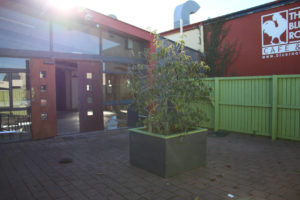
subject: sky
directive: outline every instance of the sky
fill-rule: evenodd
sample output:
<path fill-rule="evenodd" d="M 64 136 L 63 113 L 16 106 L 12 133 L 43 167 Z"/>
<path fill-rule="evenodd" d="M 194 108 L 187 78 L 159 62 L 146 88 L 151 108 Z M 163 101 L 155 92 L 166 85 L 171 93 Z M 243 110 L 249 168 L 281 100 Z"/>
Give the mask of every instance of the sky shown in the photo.
<path fill-rule="evenodd" d="M 60 5 L 64 1 L 70 4 L 76 4 L 88 8 L 106 15 L 113 14 L 120 20 L 146 30 L 157 31 L 158 33 L 173 29 L 173 16 L 176 6 L 185 3 L 187 0 L 51 0 Z M 190 15 L 190 23 L 196 23 L 208 19 L 253 7 L 259 5 L 274 1 L 275 0 L 194 0 L 200 5 L 200 9 L 194 14 Z"/>

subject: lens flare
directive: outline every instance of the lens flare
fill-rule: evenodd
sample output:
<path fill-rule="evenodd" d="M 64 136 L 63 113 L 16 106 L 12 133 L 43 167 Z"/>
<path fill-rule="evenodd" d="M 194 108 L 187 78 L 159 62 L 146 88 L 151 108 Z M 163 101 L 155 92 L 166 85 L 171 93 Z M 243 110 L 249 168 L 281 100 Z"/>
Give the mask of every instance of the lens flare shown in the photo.
<path fill-rule="evenodd" d="M 78 1 L 74 0 L 48 0 L 48 5 L 52 7 L 56 7 L 55 8 L 65 12 L 66 11 L 68 11 L 78 4 Z"/>

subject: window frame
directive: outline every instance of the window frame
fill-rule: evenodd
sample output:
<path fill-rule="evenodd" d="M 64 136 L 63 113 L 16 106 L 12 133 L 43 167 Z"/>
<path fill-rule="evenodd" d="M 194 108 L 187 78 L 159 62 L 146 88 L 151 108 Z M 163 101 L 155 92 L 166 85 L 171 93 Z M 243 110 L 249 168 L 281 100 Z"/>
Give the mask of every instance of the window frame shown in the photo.
<path fill-rule="evenodd" d="M 9 75 L 9 90 L 8 88 L 10 100 L 9 103 L 10 104 L 9 107 L 0 107 L 0 111 L 17 111 L 26 110 L 30 110 L 31 106 L 17 108 L 13 106 L 13 95 L 12 78 L 12 74 L 15 73 L 25 73 L 26 75 L 26 87 L 30 88 L 28 84 L 29 84 L 30 81 L 28 80 L 29 78 L 28 73 L 29 75 L 28 66 L 28 61 L 26 61 L 26 69 L 22 69 L 8 68 L 0 68 L 0 73 L 8 73 Z"/>
<path fill-rule="evenodd" d="M 102 49 L 101 51 L 102 45 L 102 28 L 97 28 L 96 27 L 98 40 L 99 41 L 98 48 L 98 54 L 86 54 L 84 53 L 80 54 L 68 52 L 59 51 L 55 51 L 54 48 L 54 29 L 53 25 L 56 23 L 58 24 L 55 19 L 56 18 L 51 18 L 49 21 L 49 26 L 50 26 L 49 30 L 50 34 L 49 33 L 50 39 L 49 38 L 50 46 L 50 50 L 48 50 L 52 53 L 61 54 L 69 55 L 67 54 L 78 56 L 80 57 L 81 55 L 85 56 L 98 57 L 96 58 L 101 57 L 102 53 Z M 71 23 L 73 24 L 77 24 L 74 26 L 86 26 L 90 28 L 95 28 L 89 24 L 84 24 L 80 21 L 72 19 L 71 18 Z"/>
<path fill-rule="evenodd" d="M 133 103 L 133 99 L 116 100 L 105 100 L 105 97 L 106 95 L 103 96 L 104 100 L 104 106 L 110 106 L 127 105 L 131 105 L 129 104 Z M 103 75 L 105 74 L 120 75 L 129 74 L 125 72 L 107 72 L 106 69 L 106 65 L 107 63 L 127 65 L 128 69 L 130 68 L 130 64 L 126 63 L 110 62 L 104 62 L 103 65 Z M 104 86 L 102 83 L 102 87 Z"/>
<path fill-rule="evenodd" d="M 104 55 L 103 50 L 103 39 L 106 39 L 103 37 L 104 33 L 103 32 L 110 34 L 110 33 L 122 38 L 126 41 L 123 42 L 127 42 L 128 39 L 132 40 L 139 43 L 143 43 L 144 47 L 144 52 L 141 53 L 144 53 L 145 51 L 146 48 L 147 50 L 147 41 L 135 38 L 131 36 L 115 30 L 110 28 L 102 27 L 100 30 L 101 33 L 100 34 L 100 54 L 102 57 L 117 57 L 134 60 L 140 60 L 140 63 L 143 64 L 146 62 L 145 56 L 139 57 L 128 57 L 118 56 Z M 107 62 L 109 62 L 108 60 Z M 125 45 L 126 47 L 126 44 Z"/>
<path fill-rule="evenodd" d="M 8 6 L 4 6 L 8 9 L 11 9 L 17 12 L 20 12 L 26 15 L 37 18 L 41 18 L 47 21 L 49 25 L 49 51 L 28 50 L 14 49 L 4 48 L 0 48 L 0 56 L 3 57 L 29 58 L 32 57 L 44 58 L 63 59 L 89 60 L 95 61 L 108 62 L 114 62 L 126 64 L 146 64 L 146 58 L 131 58 L 115 56 L 104 56 L 102 50 L 103 31 L 109 31 L 115 34 L 135 40 L 142 42 L 145 42 L 145 46 L 147 49 L 147 44 L 149 41 L 137 38 L 101 24 L 91 23 L 75 17 L 73 18 L 69 18 L 72 22 L 89 26 L 98 28 L 100 26 L 98 33 L 99 41 L 99 55 L 87 54 L 77 54 L 71 53 L 57 52 L 53 51 L 53 24 L 55 21 L 55 16 L 47 16 L 41 17 L 37 15 L 40 13 L 32 13 L 31 9 L 27 10 L 27 6 L 25 10 L 20 10 L 19 6 L 12 3 Z"/>

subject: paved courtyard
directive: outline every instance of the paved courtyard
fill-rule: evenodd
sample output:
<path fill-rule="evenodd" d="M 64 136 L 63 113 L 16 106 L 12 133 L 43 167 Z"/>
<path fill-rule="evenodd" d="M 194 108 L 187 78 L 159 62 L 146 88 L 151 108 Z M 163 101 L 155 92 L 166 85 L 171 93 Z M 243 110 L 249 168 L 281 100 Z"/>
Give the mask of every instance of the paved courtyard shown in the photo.
<path fill-rule="evenodd" d="M 134 200 L 138 199 L 167 200 L 216 200 L 220 199 L 261 200 L 300 200 L 300 142 L 295 142 L 279 140 L 273 142 L 269 138 L 235 134 L 230 134 L 224 137 L 208 137 L 208 154 L 207 167 L 196 169 L 175 177 L 166 179 L 153 175 L 143 170 L 134 167 L 129 164 L 128 148 L 128 133 L 126 129 L 119 131 L 81 134 L 74 136 L 57 137 L 53 139 L 38 141 L 31 141 L 7 144 L 0 144 L 0 200 L 7 200 L 19 199 L 24 200 L 31 199 L 46 200 L 50 199 L 63 200 L 72 199 L 76 200 L 93 199 L 123 199 Z M 73 162 L 65 164 L 58 163 L 64 158 L 71 158 Z"/>

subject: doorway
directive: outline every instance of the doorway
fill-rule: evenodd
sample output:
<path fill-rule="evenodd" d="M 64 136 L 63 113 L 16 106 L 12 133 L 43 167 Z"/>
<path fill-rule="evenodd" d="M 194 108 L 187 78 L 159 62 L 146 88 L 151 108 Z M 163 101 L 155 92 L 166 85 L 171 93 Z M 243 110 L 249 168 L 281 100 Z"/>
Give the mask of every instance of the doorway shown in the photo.
<path fill-rule="evenodd" d="M 82 132 L 97 131 L 104 129 L 103 118 L 103 108 L 102 83 L 102 63 L 99 61 L 77 61 L 65 60 L 39 59 L 30 59 L 29 64 L 30 68 L 31 98 L 32 122 L 32 131 L 33 139 L 42 139 L 56 136 Z"/>
<path fill-rule="evenodd" d="M 63 135 L 70 134 L 79 133 L 80 129 L 79 114 L 78 91 L 78 68 L 76 62 L 64 61 L 56 61 L 55 64 L 56 71 L 55 75 L 56 85 L 56 97 L 57 119 L 57 129 L 58 135 Z"/>

